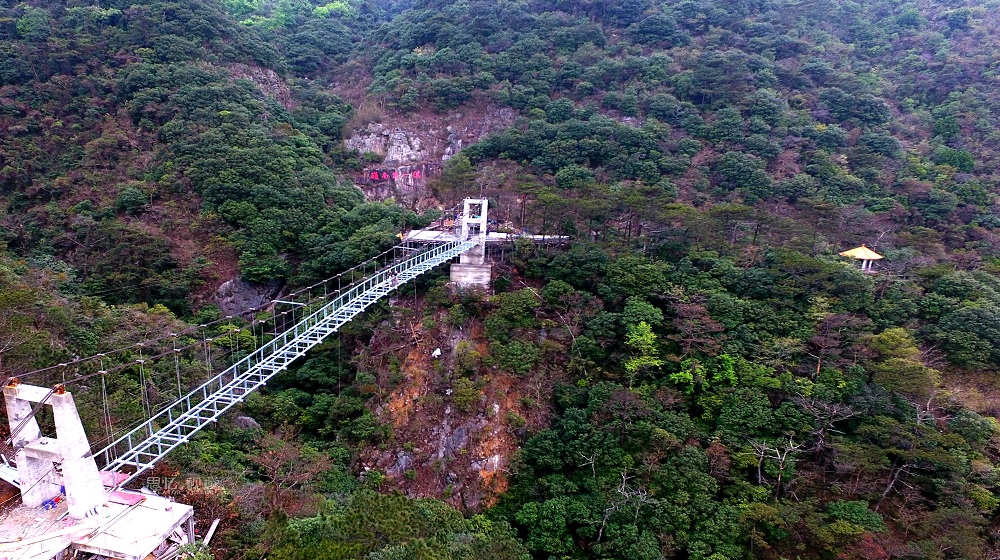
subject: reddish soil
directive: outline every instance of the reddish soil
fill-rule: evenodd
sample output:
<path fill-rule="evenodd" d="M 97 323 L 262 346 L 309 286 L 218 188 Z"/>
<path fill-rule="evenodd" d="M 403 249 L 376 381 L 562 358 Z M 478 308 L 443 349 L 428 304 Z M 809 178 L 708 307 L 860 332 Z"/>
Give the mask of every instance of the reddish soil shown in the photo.
<path fill-rule="evenodd" d="M 383 388 L 382 402 L 373 404 L 380 421 L 392 426 L 392 437 L 386 444 L 364 450 L 359 458 L 362 471 L 376 469 L 386 474 L 384 489 L 400 491 L 411 497 L 432 497 L 442 499 L 457 507 L 474 511 L 491 505 L 508 487 L 509 464 L 526 430 L 540 428 L 548 415 L 536 408 L 527 411 L 524 404 L 548 400 L 550 385 L 529 377 L 520 377 L 482 366 L 472 378 L 481 394 L 468 410 L 461 410 L 454 401 L 452 389 L 459 374 L 455 372 L 456 349 L 463 340 L 484 358 L 488 351 L 480 325 L 473 320 L 460 329 L 444 326 L 446 313 L 442 312 L 434 319 L 438 327 L 428 330 L 408 319 L 378 330 L 362 359 L 384 364 L 380 349 L 387 348 L 400 365 L 396 385 Z M 400 331 L 410 330 L 409 342 L 399 346 Z M 443 350 L 440 359 L 431 358 L 436 348 Z"/>
<path fill-rule="evenodd" d="M 149 233 L 169 240 L 171 254 L 181 268 L 194 264 L 198 258 L 204 258 L 208 261 L 201 271 L 202 285 L 193 292 L 192 299 L 196 306 L 211 299 L 218 287 L 223 283 L 239 276 L 238 256 L 234 248 L 219 233 L 229 229 L 220 219 L 202 214 L 202 203 L 199 196 L 155 202 L 149 211 L 143 214 L 139 223 Z"/>

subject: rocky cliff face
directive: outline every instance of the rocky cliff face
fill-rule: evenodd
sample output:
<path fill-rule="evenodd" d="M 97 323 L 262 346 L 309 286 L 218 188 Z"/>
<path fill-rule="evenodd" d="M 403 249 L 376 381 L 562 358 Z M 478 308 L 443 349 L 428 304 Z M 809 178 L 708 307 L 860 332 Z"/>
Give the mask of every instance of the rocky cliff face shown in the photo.
<path fill-rule="evenodd" d="M 358 131 L 345 141 L 347 147 L 368 154 L 376 154 L 382 157 L 382 163 L 366 167 L 356 181 L 369 200 L 382 200 L 393 199 L 412 208 L 425 207 L 432 204 L 432 194 L 427 187 L 427 176 L 439 172 L 442 160 L 438 153 L 436 139 L 431 131 L 421 131 L 378 123 L 373 123 Z"/>
<path fill-rule="evenodd" d="M 225 315 L 244 316 L 252 310 L 261 308 L 267 305 L 279 294 L 280 284 L 276 282 L 262 284 L 250 283 L 238 277 L 222 283 L 216 291 L 213 299 Z"/>
<path fill-rule="evenodd" d="M 479 110 L 443 115 L 433 115 L 427 118 L 403 117 L 370 124 L 355 131 L 345 142 L 347 148 L 382 156 L 382 163 L 367 166 L 355 181 L 369 200 L 385 200 L 391 198 L 409 207 L 419 210 L 437 204 L 428 186 L 428 179 L 439 173 L 444 162 L 467 146 L 490 134 L 507 128 L 514 122 L 515 114 L 510 108 L 491 107 Z"/>

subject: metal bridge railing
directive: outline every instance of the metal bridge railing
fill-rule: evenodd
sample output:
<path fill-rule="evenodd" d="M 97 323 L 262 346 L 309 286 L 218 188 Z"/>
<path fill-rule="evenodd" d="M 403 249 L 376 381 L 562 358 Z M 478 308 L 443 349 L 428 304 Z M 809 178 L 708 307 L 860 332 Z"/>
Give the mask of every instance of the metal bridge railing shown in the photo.
<path fill-rule="evenodd" d="M 216 421 L 219 417 L 315 346 L 367 308 L 406 282 L 476 246 L 476 240 L 460 240 L 439 245 L 383 269 L 360 281 L 344 293 L 312 313 L 247 356 L 195 389 L 95 454 L 104 471 L 119 471 L 125 468 L 135 469 L 120 485 L 133 480 L 202 428 Z"/>

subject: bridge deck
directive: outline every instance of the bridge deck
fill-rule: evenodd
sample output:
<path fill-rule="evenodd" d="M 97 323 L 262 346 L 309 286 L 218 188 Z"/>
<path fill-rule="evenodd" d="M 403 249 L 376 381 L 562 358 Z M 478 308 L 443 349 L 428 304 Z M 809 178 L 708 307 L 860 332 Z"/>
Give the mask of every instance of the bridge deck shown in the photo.
<path fill-rule="evenodd" d="M 227 411 L 322 341 L 326 337 L 402 284 L 460 255 L 477 245 L 478 241 L 457 239 L 431 247 L 401 262 L 387 267 L 362 280 L 342 295 L 314 311 L 295 325 L 232 366 L 192 391 L 139 426 L 95 454 L 104 471 L 132 470 L 122 484 L 135 479 L 175 448 L 188 440 L 194 433 L 216 421 Z"/>
<path fill-rule="evenodd" d="M 495 232 L 487 232 L 486 237 L 486 243 L 491 245 L 516 241 L 518 239 L 526 239 L 535 243 L 551 243 L 569 240 L 568 236 L 538 235 Z M 455 232 L 432 229 L 419 229 L 411 231 L 402 239 L 407 242 L 426 243 L 438 243 L 442 241 L 457 241 L 460 236 Z"/>

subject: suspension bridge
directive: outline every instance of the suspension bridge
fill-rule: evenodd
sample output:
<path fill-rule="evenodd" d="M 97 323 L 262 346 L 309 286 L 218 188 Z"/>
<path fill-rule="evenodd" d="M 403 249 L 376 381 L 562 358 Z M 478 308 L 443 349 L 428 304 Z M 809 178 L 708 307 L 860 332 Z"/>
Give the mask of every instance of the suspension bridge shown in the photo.
<path fill-rule="evenodd" d="M 159 525 L 152 540 L 126 546 L 111 539 L 110 532 L 86 523 L 88 544 L 62 538 L 44 538 L 46 533 L 31 535 L 23 558 L 54 558 L 52 542 L 75 542 L 76 549 L 102 557 L 146 558 L 148 545 L 158 539 L 160 548 L 185 521 L 191 524 L 191 512 L 184 514 L 166 505 L 154 507 L 149 497 L 136 498 L 122 488 L 141 477 L 177 447 L 189 441 L 199 431 L 217 422 L 219 418 L 361 313 L 420 275 L 462 256 L 462 267 L 482 266 L 487 236 L 487 200 L 465 199 L 458 230 L 421 236 L 419 245 L 404 243 L 351 271 L 351 281 L 343 287 L 343 273 L 272 302 L 294 306 L 265 320 L 254 319 L 251 328 L 259 323 L 263 343 L 187 393 L 181 391 L 180 355 L 186 351 L 209 351 L 212 338 L 203 338 L 178 346 L 179 333 L 171 333 L 120 351 L 121 356 L 140 356 L 110 366 L 114 352 L 77 359 L 9 380 L 4 391 L 11 431 L 6 445 L 15 452 L 14 463 L 5 454 L 0 465 L 0 477 L 19 488 L 24 508 L 55 507 L 65 491 L 66 515 L 80 521 L 97 514 L 117 496 L 124 509 L 113 523 L 122 526 L 134 523 Z M 117 371 L 138 369 L 146 417 L 95 451 L 91 449 L 71 395 L 64 387 L 99 379 L 104 397 L 102 412 L 108 432 L 112 424 L 105 384 L 108 375 Z M 153 411 L 145 393 L 154 371 L 148 363 L 172 360 L 176 366 L 178 395 Z M 32 373 L 66 372 L 70 368 L 74 373 L 51 389 L 26 385 Z M 15 534 L 23 542 L 22 519 L 9 514 L 0 524 L 0 557 L 4 551 L 3 536 Z M 52 408 L 57 437 L 43 437 L 35 416 L 47 405 Z M 157 521 L 128 519 L 137 514 L 135 499 L 161 514 Z M 97 533 L 110 541 L 99 546 L 91 542 Z M 288 314 L 292 316 L 291 326 L 283 328 Z M 170 347 L 158 352 L 164 341 L 170 341 Z M 273 329 L 265 338 L 265 322 Z M 206 366 L 212 368 L 212 360 L 206 357 Z M 194 538 L 190 525 L 187 540 Z M 291 301 L 304 294 L 304 301 Z M 335 279 L 337 290 L 329 289 Z M 202 333 L 208 325 L 199 325 Z"/>

